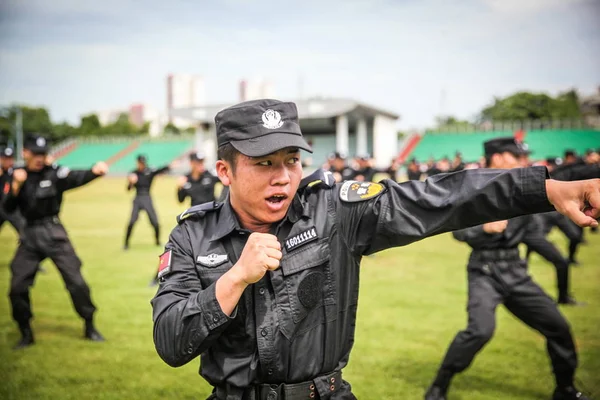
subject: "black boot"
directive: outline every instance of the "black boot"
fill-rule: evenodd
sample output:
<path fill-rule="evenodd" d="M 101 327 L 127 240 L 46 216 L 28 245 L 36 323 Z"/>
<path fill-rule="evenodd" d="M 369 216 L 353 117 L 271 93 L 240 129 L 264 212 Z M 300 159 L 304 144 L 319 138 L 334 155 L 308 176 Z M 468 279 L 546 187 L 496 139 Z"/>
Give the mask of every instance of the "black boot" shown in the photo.
<path fill-rule="evenodd" d="M 425 400 L 446 400 L 447 392 L 451 380 L 454 374 L 447 369 L 441 368 L 438 372 L 436 377 L 434 381 L 427 391 L 425 395 Z"/>
<path fill-rule="evenodd" d="M 98 330 L 95 328 L 92 320 L 86 320 L 85 325 L 85 331 L 84 335 L 86 339 L 97 342 L 101 342 L 105 341 L 104 337 L 100 334 Z"/>
<path fill-rule="evenodd" d="M 31 346 L 35 343 L 33 333 L 29 324 L 23 324 L 25 325 L 20 325 L 19 328 L 21 332 L 21 336 L 22 336 L 20 340 L 13 348 L 13 350 L 16 350 Z"/>
<path fill-rule="evenodd" d="M 578 302 L 574 297 L 570 295 L 565 295 L 567 296 L 560 296 L 557 302 L 557 303 L 561 305 L 578 306 L 584 306 L 587 304 L 583 302 Z"/>
<path fill-rule="evenodd" d="M 552 400 L 592 400 L 580 392 L 573 386 L 568 387 L 560 388 L 556 388 L 553 394 Z"/>
<path fill-rule="evenodd" d="M 447 391 L 440 387 L 435 385 L 432 385 L 428 390 L 425 395 L 424 399 L 427 400 L 446 400 L 446 393 Z"/>

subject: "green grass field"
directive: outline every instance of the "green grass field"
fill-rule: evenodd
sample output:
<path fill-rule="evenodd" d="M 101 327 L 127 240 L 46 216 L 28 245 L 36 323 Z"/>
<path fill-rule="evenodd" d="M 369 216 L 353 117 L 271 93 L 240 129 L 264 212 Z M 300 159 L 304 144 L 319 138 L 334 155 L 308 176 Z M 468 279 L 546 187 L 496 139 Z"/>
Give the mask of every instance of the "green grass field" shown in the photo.
<path fill-rule="evenodd" d="M 44 262 L 48 274 L 38 274 L 32 293 L 36 346 L 15 353 L 11 348 L 20 336 L 11 318 L 8 297 L 10 274 L 8 266 L 17 245 L 12 227 L 5 224 L 0 234 L 0 291 L 4 296 L 0 302 L 0 399 L 205 399 L 211 390 L 198 374 L 199 359 L 177 369 L 170 368 L 160 360 L 153 347 L 150 300 L 156 291 L 147 285 L 156 267 L 161 249 L 153 245 L 151 229 L 146 216 L 142 215 L 134 231 L 130 252 L 122 251 L 123 234 L 131 208 L 131 194 L 125 193 L 125 179 L 105 178 L 68 193 L 63 207 L 62 218 L 83 264 L 83 273 L 91 287 L 93 299 L 98 307 L 97 326 L 107 339 L 106 343 L 92 343 L 82 340 L 83 324 L 74 311 L 59 275 L 50 260 Z M 465 264 L 469 249 L 446 234 L 405 247 L 386 251 L 364 259 L 355 347 L 344 375 L 360 399 L 421 399 L 451 339 L 466 323 L 466 281 Z M 553 388 L 553 380 L 543 338 L 500 308 L 497 317 L 497 330 L 494 338 L 465 373 L 455 379 L 450 400 L 502 399 L 549 399 Z M 589 302 L 587 307 L 561 309 L 572 324 L 580 354 L 577 382 L 581 388 L 600 399 L 600 236 L 587 233 L 588 244 L 581 247 L 580 258 L 584 265 L 572 270 L 572 288 L 578 299 Z M 155 183 L 153 193 L 165 240 L 175 223 L 175 218 L 185 207 L 175 202 L 175 178 L 161 176 Z M 536 280 L 555 297 L 553 267 L 535 255 L 530 270 Z M 554 232 L 550 236 L 564 251 L 566 243 L 560 233 Z"/>

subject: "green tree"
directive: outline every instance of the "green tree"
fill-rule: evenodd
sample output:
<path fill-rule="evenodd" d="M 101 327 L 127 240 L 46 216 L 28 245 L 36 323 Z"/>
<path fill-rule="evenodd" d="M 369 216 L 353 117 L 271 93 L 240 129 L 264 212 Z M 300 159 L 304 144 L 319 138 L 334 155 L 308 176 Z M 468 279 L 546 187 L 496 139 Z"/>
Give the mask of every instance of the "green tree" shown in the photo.
<path fill-rule="evenodd" d="M 482 119 L 486 120 L 501 121 L 531 120 L 548 119 L 569 119 L 581 117 L 577 94 L 573 89 L 564 93 L 560 94 L 555 98 L 543 93 L 519 92 L 504 98 L 495 98 L 494 103 L 482 110 Z"/>
<path fill-rule="evenodd" d="M 53 136 L 55 140 L 64 140 L 68 138 L 79 136 L 79 130 L 75 127 L 66 122 L 62 122 L 53 126 Z"/>
<path fill-rule="evenodd" d="M 82 136 L 95 136 L 99 134 L 101 129 L 101 125 L 98 116 L 95 114 L 89 114 L 81 117 L 81 121 L 79 129 L 79 134 Z"/>
<path fill-rule="evenodd" d="M 165 126 L 164 131 L 165 133 L 170 134 L 180 134 L 181 132 L 179 128 L 172 123 L 170 122 Z"/>

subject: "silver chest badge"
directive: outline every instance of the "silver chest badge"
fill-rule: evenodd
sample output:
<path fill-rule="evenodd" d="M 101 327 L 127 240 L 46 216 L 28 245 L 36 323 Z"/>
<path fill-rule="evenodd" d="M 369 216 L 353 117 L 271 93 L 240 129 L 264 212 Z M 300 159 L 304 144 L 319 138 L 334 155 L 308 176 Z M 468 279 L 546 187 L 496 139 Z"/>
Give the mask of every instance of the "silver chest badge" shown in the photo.
<path fill-rule="evenodd" d="M 220 255 L 214 253 L 206 256 L 198 256 L 197 258 L 197 262 L 202 265 L 211 268 L 213 268 L 224 263 L 228 260 L 228 256 L 226 254 Z"/>

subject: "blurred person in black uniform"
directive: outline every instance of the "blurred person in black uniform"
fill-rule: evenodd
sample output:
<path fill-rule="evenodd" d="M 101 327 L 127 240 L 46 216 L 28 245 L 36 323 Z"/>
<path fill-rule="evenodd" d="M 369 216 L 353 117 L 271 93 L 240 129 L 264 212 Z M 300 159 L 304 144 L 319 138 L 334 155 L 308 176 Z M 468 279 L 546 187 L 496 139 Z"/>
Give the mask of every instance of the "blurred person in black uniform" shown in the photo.
<path fill-rule="evenodd" d="M 543 229 L 546 235 L 555 227 L 562 231 L 569 240 L 568 257 L 569 262 L 574 265 L 580 265 L 576 255 L 580 245 L 583 241 L 583 228 L 582 228 L 558 212 L 540 213 L 543 224 Z M 573 181 L 578 180 L 600 178 L 600 164 L 588 164 L 582 160 L 574 160 L 571 158 L 571 163 L 562 163 L 562 165 L 551 168 L 550 172 L 551 178 L 561 181 Z"/>
<path fill-rule="evenodd" d="M 407 176 L 408 180 L 420 180 L 422 173 L 418 164 L 415 158 L 412 158 L 409 162 L 408 166 L 407 167 Z"/>
<path fill-rule="evenodd" d="M 339 152 L 334 152 L 329 156 L 330 164 L 330 168 L 329 170 L 333 175 L 336 182 L 340 182 L 349 180 L 353 179 L 356 174 L 355 170 L 346 164 L 347 159 L 346 155 Z"/>
<path fill-rule="evenodd" d="M 460 171 L 464 169 L 465 169 L 465 164 L 462 158 L 462 154 L 458 151 L 455 153 L 455 157 L 452 163 L 451 168 L 450 170 L 453 172 Z"/>
<path fill-rule="evenodd" d="M 583 303 L 578 303 L 569 291 L 570 262 L 563 256 L 553 243 L 546 238 L 547 234 L 544 228 L 545 227 L 544 214 L 534 214 L 530 216 L 532 225 L 528 229 L 523 240 L 527 247 L 526 256 L 525 260 L 529 263 L 530 253 L 534 251 L 555 266 L 558 298 L 557 303 L 565 305 L 583 305 Z M 526 167 L 530 166 L 531 162 L 529 158 L 531 151 L 526 143 L 516 143 L 520 152 L 518 156 L 518 160 L 521 167 Z"/>
<path fill-rule="evenodd" d="M 555 303 L 529 276 L 526 262 L 520 259 L 518 245 L 522 242 L 528 243 L 528 239 L 539 231 L 531 215 L 505 220 L 501 220 L 453 232 L 455 238 L 468 244 L 472 249 L 468 264 L 468 325 L 466 330 L 459 332 L 450 345 L 435 379 L 425 395 L 426 400 L 445 400 L 453 376 L 468 368 L 477 354 L 492 337 L 495 329 L 495 312 L 498 305 L 502 304 L 516 317 L 545 336 L 556 382 L 553 400 L 580 400 L 589 399 L 574 387 L 574 376 L 577 365 L 577 354 L 569 325 Z M 520 167 L 518 158 L 522 153 L 522 149 L 512 137 L 492 139 L 484 143 L 487 165 L 491 169 L 512 169 Z"/>
<path fill-rule="evenodd" d="M 191 206 L 193 206 L 209 202 L 215 201 L 215 185 L 221 181 L 205 168 L 204 160 L 205 158 L 203 154 L 199 152 L 190 153 L 190 166 L 191 170 L 189 174 L 179 179 L 178 186 L 177 195 L 179 203 L 183 203 L 186 197 L 191 197 Z"/>
<path fill-rule="evenodd" d="M 295 104 L 266 99 L 245 102 L 220 111 L 215 118 L 218 148 L 217 173 L 223 184 L 231 189 L 225 202 L 192 207 L 181 214 L 159 261 L 160 286 L 153 300 L 153 337 L 157 353 L 170 366 L 179 367 L 201 356 L 200 374 L 214 387 L 211 399 L 243 400 L 302 399 L 355 399 L 350 384 L 343 379 L 343 368 L 347 365 L 354 342 L 359 288 L 360 263 L 363 257 L 392 247 L 401 246 L 441 233 L 493 221 L 556 208 L 563 210 L 583 225 L 597 225 L 595 218 L 600 215 L 600 182 L 581 182 L 574 185 L 548 180 L 545 167 L 510 170 L 474 170 L 441 175 L 423 182 L 411 181 L 399 184 L 387 179 L 379 183 L 350 181 L 334 183 L 330 172 L 321 170 L 303 179 L 300 158 L 300 149 L 311 151 L 302 136 Z M 580 211 L 587 198 L 593 208 Z"/>
<path fill-rule="evenodd" d="M 563 161 L 565 165 L 577 163 L 580 159 L 577 155 L 576 151 L 572 149 L 566 149 L 564 153 Z"/>
<path fill-rule="evenodd" d="M 0 151 L 0 204 L 4 197 L 10 190 L 10 185 L 14 164 L 14 149 L 10 147 L 6 147 Z M 8 222 L 13 226 L 20 238 L 22 238 L 25 225 L 25 220 L 17 209 L 12 213 L 6 213 L 2 207 L 0 207 L 0 229 L 6 221 Z"/>
<path fill-rule="evenodd" d="M 13 319 L 18 323 L 22 337 L 15 349 L 26 347 L 35 343 L 30 323 L 32 317 L 29 290 L 33 283 L 40 262 L 47 258 L 51 259 L 56 265 L 70 294 L 75 309 L 85 322 L 84 337 L 93 341 L 104 341 L 103 337 L 94 327 L 93 316 L 96 309 L 90 297 L 90 289 L 81 274 L 81 263 L 58 216 L 65 191 L 82 186 L 98 177 L 105 175 L 108 169 L 104 162 L 99 162 L 90 170 L 71 171 L 66 167 L 46 164 L 46 157 L 49 148 L 46 139 L 40 136 L 28 137 L 24 145 L 25 168 L 14 170 L 9 190 L 4 199 L 3 207 L 9 214 L 19 209 L 26 221 L 22 240 L 11 263 L 11 283 L 10 296 Z"/>
<path fill-rule="evenodd" d="M 160 227 L 153 203 L 150 193 L 151 186 L 156 175 L 169 171 L 170 167 L 169 165 L 158 168 L 149 168 L 147 165 L 147 158 L 143 155 L 137 155 L 137 166 L 136 170 L 132 171 L 128 177 L 128 181 L 127 190 L 136 189 L 136 194 L 133 201 L 133 206 L 131 216 L 127 228 L 125 237 L 124 248 L 126 251 L 129 247 L 129 243 L 133 228 L 139 216 L 140 211 L 144 210 L 147 214 L 155 232 L 155 242 L 157 246 L 160 245 Z"/>
<path fill-rule="evenodd" d="M 364 181 L 369 182 L 373 181 L 374 176 L 378 171 L 374 168 L 373 168 L 371 164 L 372 160 L 369 154 L 361 154 L 356 156 L 356 161 L 358 168 L 355 172 L 355 176 L 350 179 L 354 179 L 358 181 Z"/>

